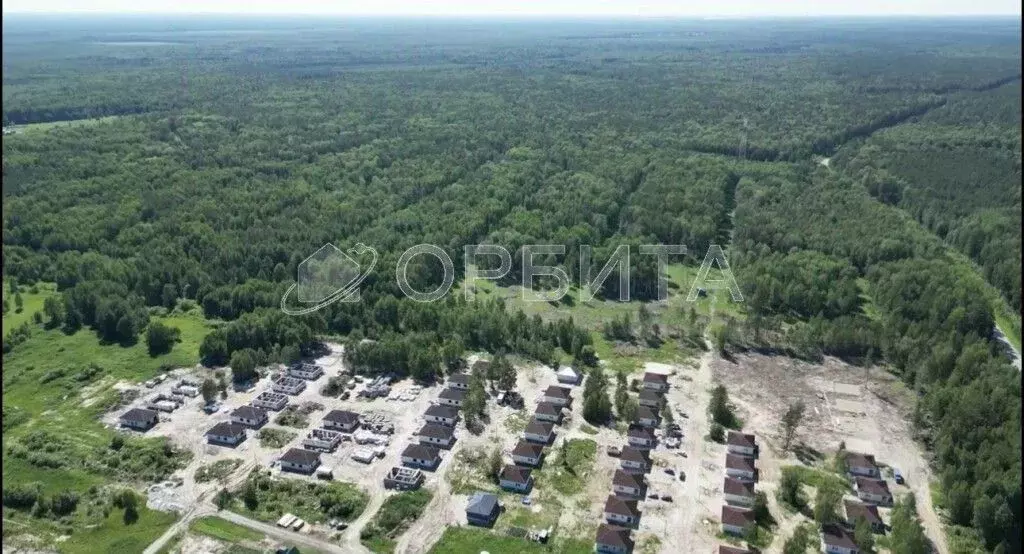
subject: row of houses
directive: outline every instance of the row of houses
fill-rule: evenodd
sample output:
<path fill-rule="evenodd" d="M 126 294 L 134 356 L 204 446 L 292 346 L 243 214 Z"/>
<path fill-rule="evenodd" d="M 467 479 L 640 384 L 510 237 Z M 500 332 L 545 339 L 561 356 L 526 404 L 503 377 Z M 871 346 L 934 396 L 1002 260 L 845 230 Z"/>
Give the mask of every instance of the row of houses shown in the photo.
<path fill-rule="evenodd" d="M 529 493 L 533 485 L 532 468 L 538 467 L 542 463 L 545 447 L 553 443 L 556 435 L 554 426 L 562 424 L 565 411 L 572 406 L 571 388 L 553 385 L 545 390 L 535 409 L 533 416 L 524 429 L 522 437 L 512 451 L 512 464 L 506 464 L 498 474 L 499 485 L 506 490 L 525 494 Z M 579 383 L 579 378 L 574 369 L 571 375 L 565 371 L 559 374 L 559 381 L 574 384 Z"/>
<path fill-rule="evenodd" d="M 754 503 L 756 482 L 758 481 L 758 473 L 755 462 L 759 451 L 755 435 L 734 431 L 729 431 L 726 443 L 727 446 L 723 492 L 725 502 L 722 507 L 720 517 L 723 533 L 744 536 L 756 523 L 752 507 Z"/>
<path fill-rule="evenodd" d="M 655 429 L 660 423 L 659 413 L 665 401 L 664 396 L 669 387 L 668 376 L 660 373 L 648 372 L 644 375 L 639 394 L 639 407 L 636 417 L 627 430 L 627 444 L 618 453 L 620 468 L 615 471 L 612 482 L 612 494 L 607 497 L 603 510 L 604 522 L 599 525 L 595 540 L 597 553 L 624 554 L 632 551 L 634 544 L 630 531 L 639 526 L 642 514 L 638 504 L 646 497 L 647 487 L 646 475 L 652 467 L 650 452 L 657 444 Z"/>
<path fill-rule="evenodd" d="M 454 429 L 459 419 L 459 411 L 469 387 L 469 375 L 460 373 L 449 376 L 447 388 L 441 392 L 437 404 L 432 404 L 425 412 L 423 417 L 426 422 L 413 437 L 414 441 L 403 450 L 401 457 L 403 465 L 432 471 L 437 468 L 441 460 L 441 450 L 451 448 L 456 440 Z"/>

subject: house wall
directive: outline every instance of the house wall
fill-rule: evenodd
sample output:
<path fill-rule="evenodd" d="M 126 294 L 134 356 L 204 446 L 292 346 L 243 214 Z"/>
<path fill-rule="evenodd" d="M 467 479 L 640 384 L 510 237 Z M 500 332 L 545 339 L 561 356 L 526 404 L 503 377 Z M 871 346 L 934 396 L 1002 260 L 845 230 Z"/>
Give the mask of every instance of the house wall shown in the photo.
<path fill-rule="evenodd" d="M 141 421 L 124 421 L 123 424 L 128 427 L 141 430 L 146 430 L 150 428 L 156 424 L 152 421 L 147 422 Z"/>
<path fill-rule="evenodd" d="M 551 440 L 551 435 L 546 436 L 533 434 L 529 433 L 524 433 L 524 437 L 528 440 L 535 442 L 543 443 L 547 443 Z"/>
<path fill-rule="evenodd" d="M 545 396 L 542 401 L 548 402 L 554 404 L 558 406 L 565 406 L 568 404 L 568 400 L 560 397 L 553 397 Z"/>
<path fill-rule="evenodd" d="M 734 445 L 728 445 L 728 452 L 734 454 L 745 456 L 753 456 L 755 453 L 755 449 L 750 447 L 746 447 Z"/>
<path fill-rule="evenodd" d="M 461 406 L 462 402 L 461 400 L 444 398 L 439 398 L 439 402 L 446 405 L 455 406 Z"/>
<path fill-rule="evenodd" d="M 539 464 L 539 458 L 531 458 L 523 456 L 513 456 L 514 462 L 528 465 L 535 466 Z"/>
<path fill-rule="evenodd" d="M 429 422 L 438 423 L 449 426 L 454 426 L 456 423 L 455 419 L 438 416 L 428 415 L 424 418 Z"/>
<path fill-rule="evenodd" d="M 848 548 L 835 545 L 829 545 L 822 542 L 824 551 L 830 554 L 857 554 L 858 550 L 856 549 Z"/>
<path fill-rule="evenodd" d="M 660 392 L 665 392 L 668 387 L 667 383 L 665 384 L 646 382 L 643 383 L 643 388 L 649 390 Z"/>
<path fill-rule="evenodd" d="M 652 399 L 640 399 L 638 403 L 643 406 L 654 408 L 660 408 L 661 402 L 660 400 Z"/>
<path fill-rule="evenodd" d="M 403 464 L 407 464 L 426 468 L 430 468 L 434 467 L 436 462 L 429 462 L 426 460 L 402 456 L 402 460 Z"/>
<path fill-rule="evenodd" d="M 753 498 L 743 496 L 728 494 L 724 494 L 724 497 L 727 502 L 735 504 L 740 504 L 745 506 L 749 506 L 753 504 Z"/>
<path fill-rule="evenodd" d="M 609 512 L 605 512 L 605 519 L 611 523 L 624 524 L 628 526 L 632 526 L 635 522 L 633 517 L 629 516 L 622 515 Z"/>
<path fill-rule="evenodd" d="M 253 426 L 257 426 L 261 425 L 267 421 L 266 417 L 262 419 L 247 418 L 235 416 L 232 416 L 232 422 L 244 425 Z"/>
<path fill-rule="evenodd" d="M 309 473 L 314 472 L 315 466 L 311 465 L 290 463 L 292 462 L 281 461 L 281 465 L 283 469 L 288 469 L 301 472 Z"/>
<path fill-rule="evenodd" d="M 619 463 L 623 469 L 637 469 L 646 471 L 646 466 L 644 463 L 628 461 L 629 460 L 623 460 Z"/>
<path fill-rule="evenodd" d="M 628 441 L 631 446 L 638 448 L 642 448 L 647 449 L 651 448 L 653 441 L 648 440 L 635 437 L 629 437 Z"/>
<path fill-rule="evenodd" d="M 629 487 L 618 485 L 614 485 L 613 489 L 616 494 L 619 494 L 631 496 L 639 496 L 641 492 L 640 490 L 633 487 Z"/>
<path fill-rule="evenodd" d="M 208 435 L 208 442 L 214 442 L 235 445 L 239 443 L 244 439 L 244 435 L 236 437 L 216 435 Z"/>
<path fill-rule="evenodd" d="M 598 543 L 596 545 L 597 552 L 611 554 L 623 554 L 627 552 L 626 549 L 611 545 L 607 545 Z"/>
<path fill-rule="evenodd" d="M 853 474 L 868 477 L 872 477 L 876 478 L 879 476 L 879 472 L 877 468 L 873 467 L 859 467 L 851 466 L 848 471 Z"/>
<path fill-rule="evenodd" d="M 867 502 L 886 505 L 892 502 L 891 496 L 886 496 L 874 494 L 862 491 L 858 491 L 858 497 Z"/>
<path fill-rule="evenodd" d="M 538 420 L 556 423 L 559 423 L 561 418 L 558 416 L 553 416 L 545 414 L 535 413 L 534 415 Z"/>
<path fill-rule="evenodd" d="M 722 526 L 724 532 L 735 535 L 745 535 L 746 531 L 746 527 L 726 524 L 723 523 Z"/>
<path fill-rule="evenodd" d="M 505 489 L 513 490 L 522 492 L 528 490 L 530 487 L 530 483 L 520 483 L 512 481 L 506 480 L 500 480 L 500 486 Z"/>
<path fill-rule="evenodd" d="M 354 422 L 350 424 L 345 424 L 329 420 L 323 420 L 323 426 L 327 428 L 344 431 L 352 431 L 358 426 L 358 422 Z"/>
<path fill-rule="evenodd" d="M 443 439 L 426 436 L 419 436 L 418 439 L 421 444 L 425 443 L 428 444 L 445 446 L 446 447 L 450 445 L 453 439 Z"/>
<path fill-rule="evenodd" d="M 745 481 L 749 481 L 753 480 L 754 476 L 753 472 L 750 472 L 743 470 L 728 468 L 726 470 L 726 474 L 730 477 Z"/>

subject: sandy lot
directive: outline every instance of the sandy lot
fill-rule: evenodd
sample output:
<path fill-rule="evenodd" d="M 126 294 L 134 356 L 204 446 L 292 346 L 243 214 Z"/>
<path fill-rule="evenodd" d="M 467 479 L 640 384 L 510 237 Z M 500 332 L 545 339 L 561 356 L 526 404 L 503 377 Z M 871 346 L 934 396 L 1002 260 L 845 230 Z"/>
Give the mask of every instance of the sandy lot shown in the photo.
<path fill-rule="evenodd" d="M 811 364 L 779 356 L 740 355 L 733 361 L 716 359 L 712 364 L 715 383 L 725 384 L 743 422 L 745 432 L 756 434 L 762 452 L 757 463 L 760 473 L 759 490 L 765 490 L 774 504 L 774 494 L 783 466 L 802 463 L 792 454 L 782 455 L 779 421 L 790 403 L 801 399 L 807 407 L 795 441 L 831 457 L 843 441 L 848 449 L 874 454 L 880 465 L 900 469 L 906 478 L 907 486 L 895 485 L 889 472 L 889 487 L 897 497 L 910 491 L 914 492 L 926 531 L 940 552 L 947 552 L 940 523 L 931 502 L 928 486 L 931 475 L 921 448 L 914 440 L 909 420 L 913 398 L 895 377 L 881 369 L 855 367 L 830 358 L 819 364 Z M 796 518 L 773 506 L 773 512 L 784 530 L 794 527 Z M 784 534 L 777 532 L 775 542 L 764 552 L 780 552 Z M 880 511 L 886 520 L 889 510 L 884 508 Z"/>

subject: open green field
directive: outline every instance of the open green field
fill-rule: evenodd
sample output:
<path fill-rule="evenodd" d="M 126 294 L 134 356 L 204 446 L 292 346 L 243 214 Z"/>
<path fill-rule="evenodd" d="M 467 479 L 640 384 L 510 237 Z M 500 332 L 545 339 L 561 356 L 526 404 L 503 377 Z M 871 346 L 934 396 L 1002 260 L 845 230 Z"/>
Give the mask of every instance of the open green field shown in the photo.
<path fill-rule="evenodd" d="M 43 133 L 54 130 L 95 125 L 106 123 L 125 117 L 126 116 L 103 116 L 105 117 L 70 120 L 34 123 L 18 125 L 14 127 L 15 133 L 9 136 L 15 137 L 19 134 L 26 133 L 26 134 Z"/>
<path fill-rule="evenodd" d="M 46 298 L 56 294 L 56 285 L 52 283 L 36 283 L 37 293 L 30 292 L 32 287 L 20 286 L 23 308 L 20 312 L 16 311 L 14 296 L 9 289 L 9 282 L 5 279 L 3 285 L 3 300 L 9 302 L 10 308 L 3 316 L 2 328 L 3 336 L 7 335 L 11 329 L 18 327 L 27 322 L 31 324 L 33 313 L 42 312 L 44 303 Z"/>
<path fill-rule="evenodd" d="M 726 317 L 742 320 L 746 317 L 743 303 L 733 301 L 727 290 L 713 290 L 691 302 L 686 299 L 698 276 L 699 267 L 673 263 L 666 268 L 668 296 L 665 302 L 620 301 L 596 299 L 584 302 L 581 298 L 582 292 L 578 286 L 571 287 L 565 298 L 559 302 L 539 302 L 525 299 L 520 285 L 500 286 L 491 281 L 477 280 L 474 293 L 480 298 L 501 298 L 510 311 L 520 310 L 529 316 L 537 315 L 547 321 L 571 318 L 577 324 L 591 331 L 595 352 L 612 369 L 629 373 L 641 370 L 645 362 L 682 363 L 701 353 L 704 341 L 685 338 L 693 310 L 701 325 L 713 315 L 717 318 Z M 608 321 L 628 315 L 635 324 L 642 305 L 652 314 L 652 320 L 659 326 L 663 339 L 657 346 L 636 343 L 627 345 L 614 343 L 603 337 L 602 326 Z M 707 280 L 717 280 L 722 278 L 720 270 L 714 267 L 708 273 Z M 464 282 L 452 294 L 464 294 Z M 570 363 L 570 359 L 564 358 L 563 363 Z M 672 338 L 673 334 L 684 338 Z"/>
<path fill-rule="evenodd" d="M 122 381 L 137 383 L 169 368 L 193 365 L 198 362 L 198 345 L 211 326 L 197 313 L 175 313 L 150 318 L 180 329 L 181 339 L 168 354 L 151 357 L 143 341 L 128 347 L 102 343 L 91 329 L 82 329 L 71 335 L 30 322 L 31 336 L 4 356 L 3 387 L 4 426 L 3 479 L 5 485 L 39 483 L 44 497 L 70 490 L 86 497 L 92 491 L 120 481 L 111 477 L 118 464 L 106 449 L 115 433 L 104 427 L 97 419 L 119 400 L 114 385 Z M 52 519 L 14 516 L 19 523 L 11 526 L 12 533 L 24 532 L 46 538 L 71 533 L 71 538 L 60 543 L 61 552 L 139 552 L 177 518 L 172 515 L 150 512 L 143 507 L 145 500 L 140 498 L 139 519 L 127 526 L 121 519 L 121 510 L 113 509 L 109 518 L 98 520 L 96 513 L 86 514 L 81 503 L 70 519 L 70 528 L 55 529 Z M 32 457 L 11 456 L 9 448 L 24 440 L 39 440 L 39 433 L 49 433 L 65 441 L 61 465 L 32 463 Z M 45 296 L 56 293 L 52 285 L 38 284 L 38 294 L 29 293 L 29 286 L 22 286 L 25 305 L 41 308 Z M 144 455 L 146 451 L 159 450 L 162 439 L 149 439 L 132 443 L 132 448 L 121 451 L 122 456 Z M 18 315 L 12 310 L 3 318 L 5 330 L 22 322 L 29 309 Z M 104 473 L 92 465 L 103 452 L 107 452 Z"/>
<path fill-rule="evenodd" d="M 430 551 L 430 554 L 478 554 L 485 551 L 494 554 L 546 554 L 550 553 L 567 554 L 590 554 L 594 549 L 592 541 L 567 539 L 563 540 L 554 539 L 546 545 L 485 530 L 469 527 L 448 527 L 438 542 Z"/>
<path fill-rule="evenodd" d="M 229 543 L 238 543 L 246 541 L 251 541 L 255 542 L 263 540 L 266 537 L 262 534 L 245 527 L 215 516 L 207 516 L 195 520 L 191 525 L 189 529 L 191 532 L 211 537 Z"/>
<path fill-rule="evenodd" d="M 114 507 L 106 518 L 89 519 L 88 526 L 80 513 L 71 516 L 76 530 L 72 533 L 68 533 L 68 527 L 48 519 L 36 519 L 24 513 L 4 510 L 5 547 L 9 536 L 14 536 L 22 532 L 27 532 L 38 537 L 54 537 L 65 535 L 65 539 L 57 543 L 55 549 L 62 554 L 93 554 L 101 552 L 108 553 L 141 553 L 148 545 L 162 534 L 176 519 L 175 515 L 162 512 L 152 511 L 140 505 L 138 509 L 138 519 L 129 524 L 124 523 L 123 511 Z"/>

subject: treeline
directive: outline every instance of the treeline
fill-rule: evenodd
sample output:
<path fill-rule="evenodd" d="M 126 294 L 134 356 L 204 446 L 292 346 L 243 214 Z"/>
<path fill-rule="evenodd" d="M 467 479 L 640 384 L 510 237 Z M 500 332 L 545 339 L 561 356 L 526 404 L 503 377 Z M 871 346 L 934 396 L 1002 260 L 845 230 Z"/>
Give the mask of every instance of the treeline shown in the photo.
<path fill-rule="evenodd" d="M 987 548 L 1013 553 L 1021 548 L 1020 374 L 1012 367 L 992 340 L 993 312 L 982 279 L 944 253 L 937 240 L 891 208 L 871 200 L 858 183 L 823 168 L 807 175 L 763 175 L 741 179 L 737 197 L 734 270 L 750 297 L 748 320 L 731 324 L 730 341 L 740 346 L 776 349 L 802 356 L 838 355 L 857 362 L 885 358 L 920 395 L 915 421 L 934 451 L 938 474 L 952 523 L 974 527 Z"/>
<path fill-rule="evenodd" d="M 1021 147 L 1019 124 L 1021 115 L 1020 88 L 1019 84 L 1001 90 L 961 95 L 920 122 L 880 134 L 839 160 L 846 171 L 857 178 L 876 198 L 905 210 L 924 226 L 968 256 L 980 266 L 986 279 L 998 289 L 1013 307 L 1021 307 Z"/>

